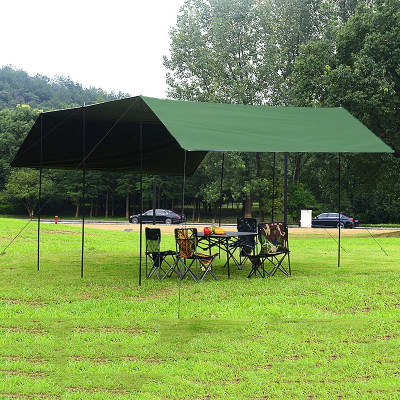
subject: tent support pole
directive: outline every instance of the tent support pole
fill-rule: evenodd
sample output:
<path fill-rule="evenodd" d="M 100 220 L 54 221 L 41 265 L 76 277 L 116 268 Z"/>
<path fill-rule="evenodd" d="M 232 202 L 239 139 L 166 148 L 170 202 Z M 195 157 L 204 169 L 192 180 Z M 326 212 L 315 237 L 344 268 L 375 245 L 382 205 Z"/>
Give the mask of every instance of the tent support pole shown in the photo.
<path fill-rule="evenodd" d="M 86 131 L 85 133 L 86 123 L 85 106 L 83 106 L 83 135 L 82 139 L 83 139 L 82 143 L 83 161 L 82 187 L 82 240 L 81 263 L 81 278 L 83 278 L 84 266 L 84 249 L 85 217 L 85 177 L 86 173 L 85 166 L 85 160 L 86 156 L 85 151 L 86 143 L 85 145 L 86 139 Z"/>
<path fill-rule="evenodd" d="M 223 152 L 222 155 L 222 159 L 221 174 L 220 193 L 220 201 L 219 220 L 219 227 L 221 226 L 222 212 L 222 208 L 223 194 L 222 192 L 223 188 L 223 184 L 224 166 L 224 156 L 225 152 Z"/>
<path fill-rule="evenodd" d="M 338 202 L 339 213 L 338 236 L 338 267 L 340 267 L 341 246 L 341 154 L 339 151 L 338 156 L 338 193 L 339 197 Z"/>
<path fill-rule="evenodd" d="M 184 162 L 183 179 L 183 184 L 182 201 L 182 209 L 181 214 L 184 215 L 185 194 L 186 176 L 186 172 L 187 154 L 187 150 L 184 150 Z M 186 217 L 187 219 L 187 216 Z M 186 222 L 185 223 L 186 225 Z"/>
<path fill-rule="evenodd" d="M 284 171 L 284 223 L 287 230 L 288 217 L 287 213 L 288 205 L 288 154 L 289 153 L 285 152 Z M 289 265 L 289 276 L 291 276 L 290 254 L 290 252 L 289 251 L 288 255 Z M 287 242 L 288 250 L 289 248 L 289 241 L 288 241 Z"/>
<path fill-rule="evenodd" d="M 153 192 L 153 225 L 157 224 L 156 223 L 156 194 L 157 186 L 156 179 L 156 175 L 154 175 Z"/>
<path fill-rule="evenodd" d="M 38 205 L 39 209 L 38 218 L 38 242 L 37 261 L 37 269 L 39 272 L 40 268 L 40 234 L 41 212 L 41 205 L 42 183 L 42 170 L 43 148 L 43 118 L 41 113 L 41 117 L 40 124 L 41 124 L 40 131 L 40 165 L 39 186 L 39 198 Z"/>
<path fill-rule="evenodd" d="M 185 149 L 184 152 L 184 158 L 183 175 L 183 179 L 182 200 L 182 215 L 183 215 L 185 199 L 185 195 L 186 175 L 186 164 L 187 160 L 186 158 L 187 154 Z M 180 318 L 181 296 L 181 285 L 182 279 L 180 274 L 179 265 L 178 261 L 176 265 L 178 278 L 179 279 L 178 300 L 178 314 L 177 316 L 179 320 Z M 198 268 L 197 261 L 196 259 L 197 280 L 198 282 Z M 186 220 L 185 222 L 185 227 L 186 225 Z M 182 251 L 181 248 L 180 251 Z"/>
<path fill-rule="evenodd" d="M 274 151 L 273 156 L 273 168 L 272 187 L 272 200 L 271 217 L 271 221 L 272 223 L 274 222 L 274 218 L 275 200 L 275 177 L 276 159 L 276 154 Z"/>
<path fill-rule="evenodd" d="M 288 207 L 288 154 L 289 153 L 285 152 L 284 171 L 284 221 L 286 225 L 288 221 L 287 209 Z"/>
<path fill-rule="evenodd" d="M 140 241 L 139 252 L 140 250 L 139 259 L 139 286 L 141 286 L 142 280 L 142 224 L 143 202 L 143 147 L 143 100 L 140 96 L 140 194 L 141 198 L 140 215 L 139 219 L 140 225 Z"/>

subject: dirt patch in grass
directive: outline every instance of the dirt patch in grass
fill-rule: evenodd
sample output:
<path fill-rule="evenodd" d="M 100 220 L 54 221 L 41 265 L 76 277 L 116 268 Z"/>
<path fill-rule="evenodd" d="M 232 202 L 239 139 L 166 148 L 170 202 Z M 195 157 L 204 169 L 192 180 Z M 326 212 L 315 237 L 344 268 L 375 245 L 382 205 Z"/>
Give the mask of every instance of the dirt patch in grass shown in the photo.
<path fill-rule="evenodd" d="M 79 393 L 81 392 L 86 394 L 101 393 L 106 393 L 110 395 L 125 395 L 130 394 L 130 391 L 124 390 L 125 389 L 111 388 L 91 387 L 87 388 L 73 387 L 67 387 L 66 390 L 68 392 Z"/>
<path fill-rule="evenodd" d="M 387 238 L 400 238 L 400 230 L 396 231 L 385 231 L 381 233 L 374 231 L 374 233 L 372 234 L 374 237 Z"/>
<path fill-rule="evenodd" d="M 37 300 L 32 300 L 16 299 L 10 298 L 12 299 L 6 299 L 2 298 L 0 301 L 3 301 L 8 304 L 17 305 L 27 305 L 37 307 L 45 307 L 49 305 L 49 303 L 43 301 Z"/>
<path fill-rule="evenodd" d="M 10 355 L 8 356 L 0 356 L 0 360 L 5 360 L 9 362 L 21 362 L 35 364 L 44 364 L 49 362 L 49 360 L 44 358 L 36 357 L 27 357 Z"/>
<path fill-rule="evenodd" d="M 60 399 L 63 397 L 56 395 L 52 394 L 40 393 L 36 393 L 29 395 L 25 394 L 11 393 L 6 393 L 0 392 L 0 396 L 6 396 L 3 398 L 10 399 L 25 399 L 23 400 L 31 399 L 35 400 L 36 399 Z"/>
<path fill-rule="evenodd" d="M 0 327 L 0 330 L 3 330 L 10 333 L 26 333 L 32 335 L 45 335 L 49 333 L 48 331 L 36 327 L 30 328 L 21 327 L 13 326 L 8 326 L 4 327 Z"/>
<path fill-rule="evenodd" d="M 139 301 L 145 301 L 151 299 L 156 299 L 163 298 L 175 295 L 176 294 L 176 290 L 175 289 L 165 288 L 161 288 L 156 290 L 156 292 L 148 294 L 149 295 L 140 295 L 140 297 L 137 297 L 136 300 Z"/>
<path fill-rule="evenodd" d="M 48 377 L 49 375 L 43 372 L 37 371 L 28 371 L 30 372 L 19 370 L 0 370 L 0 373 L 13 376 L 22 376 L 31 377 L 37 379 L 43 378 L 41 379 L 43 379 Z"/>
<path fill-rule="evenodd" d="M 73 328 L 74 331 L 79 332 L 92 332 L 96 333 L 100 332 L 105 333 L 122 333 L 132 335 L 141 335 L 145 333 L 143 330 L 136 328 L 131 328 L 109 327 L 100 327 L 94 328 L 82 326 L 81 327 L 77 327 Z"/>
<path fill-rule="evenodd" d="M 113 361 L 108 358 L 100 357 L 92 357 L 94 358 L 79 356 L 72 356 L 68 357 L 68 360 L 72 362 L 87 362 L 97 364 L 108 364 Z"/>

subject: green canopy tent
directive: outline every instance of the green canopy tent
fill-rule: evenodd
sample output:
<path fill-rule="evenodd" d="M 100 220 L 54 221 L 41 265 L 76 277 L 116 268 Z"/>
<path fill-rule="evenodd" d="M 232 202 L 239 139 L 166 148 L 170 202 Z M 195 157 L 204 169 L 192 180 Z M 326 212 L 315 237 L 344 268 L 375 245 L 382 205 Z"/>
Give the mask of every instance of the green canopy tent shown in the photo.
<path fill-rule="evenodd" d="M 393 152 L 390 148 L 343 108 L 313 108 L 260 106 L 163 100 L 141 96 L 76 108 L 42 113 L 24 141 L 11 164 L 16 167 L 28 167 L 66 169 L 82 168 L 82 135 L 85 130 L 85 166 L 87 170 L 140 173 L 140 130 L 142 126 L 143 174 L 181 175 L 185 150 L 187 154 L 186 166 L 188 175 L 192 174 L 208 151 L 279 152 L 372 152 Z"/>
<path fill-rule="evenodd" d="M 173 175 L 192 175 L 208 151 L 279 152 L 366 152 L 392 152 L 391 148 L 384 143 L 343 108 L 316 108 L 280 107 L 208 103 L 158 99 L 141 96 L 76 108 L 42 113 L 34 125 L 11 163 L 13 167 L 74 169 L 135 173 Z"/>

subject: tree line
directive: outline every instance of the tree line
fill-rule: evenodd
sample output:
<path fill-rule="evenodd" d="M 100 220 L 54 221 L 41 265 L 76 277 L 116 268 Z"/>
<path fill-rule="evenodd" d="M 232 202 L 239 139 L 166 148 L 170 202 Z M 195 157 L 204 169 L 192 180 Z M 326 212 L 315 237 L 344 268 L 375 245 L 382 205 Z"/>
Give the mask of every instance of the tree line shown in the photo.
<path fill-rule="evenodd" d="M 394 155 L 345 154 L 343 158 L 343 178 L 342 203 L 347 214 L 357 215 L 363 222 L 399 222 L 399 196 L 400 102 L 400 2 L 396 0 L 235 0 L 186 0 L 180 11 L 176 26 L 171 29 L 171 55 L 164 58 L 164 64 L 169 70 L 167 77 L 169 97 L 184 100 L 281 106 L 330 107 L 344 107 L 394 150 Z M 326 211 L 338 209 L 337 185 L 338 165 L 337 154 L 291 154 L 292 183 L 290 188 L 292 216 L 297 214 L 300 206 Z M 264 195 L 264 186 L 259 182 L 271 182 L 267 174 L 272 164 L 258 164 L 257 155 L 242 155 L 239 164 L 254 158 L 252 170 L 255 177 L 250 185 L 243 183 L 245 202 L 250 204 Z"/>
<path fill-rule="evenodd" d="M 400 3 L 396 0 L 374 0 L 366 2 L 355 0 L 216 0 L 186 0 L 177 17 L 177 24 L 170 30 L 171 54 L 163 60 L 167 69 L 168 97 L 183 100 L 268 105 L 275 106 L 344 107 L 393 149 L 395 154 L 342 154 L 341 163 L 342 180 L 341 201 L 343 211 L 367 223 L 400 222 L 399 152 L 400 106 Z M 67 78 L 30 77 L 23 71 L 7 66 L 0 70 L 0 170 L 1 212 L 22 212 L 22 207 L 36 209 L 35 198 L 36 188 L 32 190 L 32 198 L 16 191 L 19 187 L 32 188 L 37 171 L 9 171 L 8 164 L 42 108 L 47 110 L 94 103 L 128 96 L 123 94 L 108 94 L 97 88 L 86 89 Z M 283 154 L 239 153 L 224 154 L 224 178 L 222 182 L 222 203 L 231 207 L 236 214 L 252 215 L 265 221 L 283 213 Z M 300 209 L 305 208 L 320 212 L 338 210 L 338 154 L 293 153 L 289 155 L 289 215 L 294 220 L 298 219 Z M 157 207 L 177 209 L 191 205 L 191 218 L 197 220 L 205 216 L 215 216 L 221 200 L 221 183 L 222 153 L 209 152 L 192 177 L 186 179 L 185 202 L 182 206 L 182 178 L 158 176 Z M 140 209 L 138 176 L 103 173 L 87 173 L 86 206 L 92 216 L 126 216 Z M 47 206 L 52 213 L 71 210 L 79 217 L 82 197 L 81 176 L 79 172 L 45 171 L 42 192 L 47 194 Z M 153 177 L 146 176 L 143 182 L 145 209 L 152 207 Z M 23 173 L 30 185 L 22 185 Z"/>

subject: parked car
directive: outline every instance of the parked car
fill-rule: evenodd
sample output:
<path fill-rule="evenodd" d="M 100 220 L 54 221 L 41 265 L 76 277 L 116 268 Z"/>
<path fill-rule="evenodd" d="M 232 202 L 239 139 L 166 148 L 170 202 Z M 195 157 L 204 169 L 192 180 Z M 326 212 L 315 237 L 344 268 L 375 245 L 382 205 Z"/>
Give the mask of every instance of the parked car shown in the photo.
<path fill-rule="evenodd" d="M 339 227 L 339 213 L 323 213 L 312 219 L 312 227 Z M 355 218 L 345 216 L 345 215 L 341 214 L 340 223 L 342 228 L 353 228 L 358 225 L 359 221 Z"/>
<path fill-rule="evenodd" d="M 174 223 L 186 222 L 185 216 L 176 213 L 170 210 L 156 209 L 156 223 L 164 223 L 168 225 Z M 153 210 L 149 210 L 142 214 L 142 223 L 153 223 Z M 129 222 L 137 225 L 140 221 L 140 214 L 136 214 L 129 217 Z"/>

